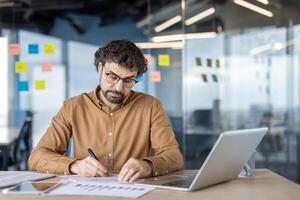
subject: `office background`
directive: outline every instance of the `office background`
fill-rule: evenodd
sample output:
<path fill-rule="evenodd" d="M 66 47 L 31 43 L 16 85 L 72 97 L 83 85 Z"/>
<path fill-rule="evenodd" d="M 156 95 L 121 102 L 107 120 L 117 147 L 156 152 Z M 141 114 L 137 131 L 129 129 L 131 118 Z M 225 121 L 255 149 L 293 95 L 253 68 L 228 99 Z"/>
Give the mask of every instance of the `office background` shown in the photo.
<path fill-rule="evenodd" d="M 123 1 L 89 0 L 61 0 L 17 1 L 0 1 L 0 26 L 1 30 L 0 47 L 0 126 L 21 127 L 27 114 L 32 112 L 32 141 L 34 147 L 65 99 L 94 89 L 99 81 L 93 62 L 94 51 L 100 46 L 113 39 L 130 39 L 140 47 L 149 61 L 148 72 L 141 77 L 133 89 L 153 95 L 161 101 L 167 113 L 185 159 L 185 169 L 198 169 L 210 150 L 220 132 L 227 130 L 268 126 L 270 129 L 255 153 L 257 169 L 261 167 L 270 169 L 293 181 L 300 182 L 300 124 L 299 107 L 300 95 L 299 62 L 300 16 L 299 12 L 300 4 L 297 0 L 130 0 Z"/>

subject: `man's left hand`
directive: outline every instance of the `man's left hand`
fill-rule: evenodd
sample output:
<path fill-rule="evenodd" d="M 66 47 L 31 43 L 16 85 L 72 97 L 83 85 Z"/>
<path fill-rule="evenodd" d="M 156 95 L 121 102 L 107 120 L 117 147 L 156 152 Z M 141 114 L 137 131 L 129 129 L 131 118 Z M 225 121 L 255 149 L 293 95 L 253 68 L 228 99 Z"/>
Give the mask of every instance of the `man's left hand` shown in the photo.
<path fill-rule="evenodd" d="M 123 166 L 119 174 L 118 180 L 121 182 L 132 182 L 136 180 L 136 179 L 148 177 L 152 174 L 152 167 L 147 161 L 130 158 Z"/>

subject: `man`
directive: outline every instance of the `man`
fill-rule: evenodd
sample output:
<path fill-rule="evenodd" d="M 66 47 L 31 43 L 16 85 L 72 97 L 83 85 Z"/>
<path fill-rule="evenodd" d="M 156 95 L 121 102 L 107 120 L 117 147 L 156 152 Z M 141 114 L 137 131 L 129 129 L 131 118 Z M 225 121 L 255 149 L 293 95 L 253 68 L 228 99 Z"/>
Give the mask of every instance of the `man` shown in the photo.
<path fill-rule="evenodd" d="M 141 51 L 131 42 L 127 40 L 114 40 L 95 52 L 95 65 L 100 77 L 100 83 L 96 90 L 91 92 L 82 94 L 65 101 L 62 107 L 53 119 L 46 132 L 32 152 L 28 162 L 31 169 L 37 171 L 54 173 L 75 174 L 86 176 L 104 176 L 110 171 L 119 172 L 118 180 L 122 182 L 132 182 L 140 178 L 162 175 L 183 168 L 183 159 L 166 115 L 160 102 L 152 96 L 137 92 L 131 90 L 138 78 L 147 71 L 147 63 Z M 70 158 L 63 155 L 67 150 L 68 144 L 71 137 L 73 137 L 74 157 Z M 88 155 L 88 148 L 92 148 L 97 159 Z"/>

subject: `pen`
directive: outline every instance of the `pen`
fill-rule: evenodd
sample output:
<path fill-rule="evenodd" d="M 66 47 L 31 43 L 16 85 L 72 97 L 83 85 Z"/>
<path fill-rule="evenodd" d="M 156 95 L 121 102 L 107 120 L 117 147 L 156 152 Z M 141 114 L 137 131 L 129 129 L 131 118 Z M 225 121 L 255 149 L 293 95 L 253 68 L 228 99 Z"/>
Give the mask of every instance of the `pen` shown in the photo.
<path fill-rule="evenodd" d="M 98 161 L 99 161 L 99 160 L 94 153 L 91 148 L 88 148 L 88 151 L 89 155 Z M 107 176 L 108 176 L 108 172 L 104 174 L 106 175 Z"/>

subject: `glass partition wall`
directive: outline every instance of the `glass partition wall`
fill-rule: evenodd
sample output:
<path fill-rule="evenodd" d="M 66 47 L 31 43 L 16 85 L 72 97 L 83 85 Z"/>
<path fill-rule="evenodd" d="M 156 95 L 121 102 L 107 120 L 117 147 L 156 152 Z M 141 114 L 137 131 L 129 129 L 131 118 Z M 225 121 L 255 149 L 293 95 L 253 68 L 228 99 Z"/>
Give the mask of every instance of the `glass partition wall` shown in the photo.
<path fill-rule="evenodd" d="M 150 65 L 149 79 L 153 70 L 157 70 L 161 79 L 156 83 L 148 81 L 147 91 L 160 99 L 165 107 L 184 155 L 186 168 L 199 168 L 211 149 L 221 131 L 268 126 L 269 130 L 257 150 L 255 156 L 257 168 L 263 167 L 271 169 L 282 175 L 295 181 L 300 181 L 299 148 L 299 88 L 299 19 L 299 15 L 296 11 L 297 3 L 278 1 L 242 1 L 238 0 L 230 1 L 211 1 L 179 0 L 177 1 L 165 1 L 159 6 L 153 1 L 148 1 L 148 27 L 149 41 L 159 43 L 167 42 L 172 43 L 181 42 L 181 47 L 177 49 L 165 48 L 148 50 L 155 59 L 155 64 Z M 159 56 L 169 55 L 170 61 L 169 66 L 160 66 Z M 263 9 L 262 13 L 257 12 L 253 7 L 245 7 L 245 2 Z"/>

